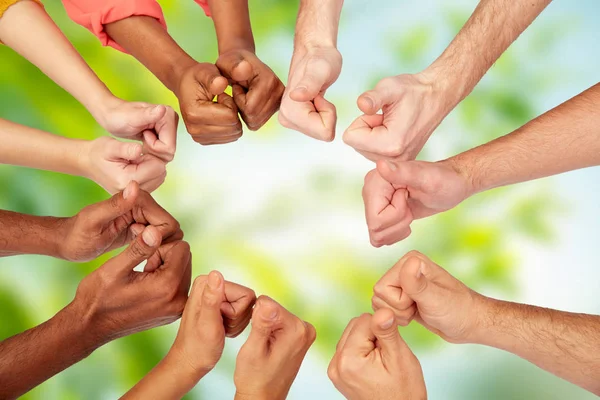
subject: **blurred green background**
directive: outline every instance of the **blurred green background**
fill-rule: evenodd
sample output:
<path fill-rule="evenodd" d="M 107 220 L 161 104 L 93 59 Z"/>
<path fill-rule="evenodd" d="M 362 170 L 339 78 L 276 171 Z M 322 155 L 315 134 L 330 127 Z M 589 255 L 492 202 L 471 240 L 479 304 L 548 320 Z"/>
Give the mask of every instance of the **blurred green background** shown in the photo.
<path fill-rule="evenodd" d="M 339 107 L 338 139 L 332 144 L 318 142 L 279 126 L 275 117 L 260 132 L 249 132 L 237 143 L 220 147 L 202 147 L 193 143 L 181 125 L 177 158 L 169 167 L 169 177 L 154 197 L 180 220 L 194 254 L 194 276 L 218 268 L 227 278 L 269 295 L 317 327 L 318 337 L 289 396 L 293 399 L 341 399 L 327 378 L 325 370 L 340 335 L 350 318 L 369 310 L 372 286 L 380 276 L 410 249 L 421 250 L 473 288 L 489 295 L 573 311 L 600 313 L 600 275 L 594 250 L 600 231 L 598 227 L 600 176 L 597 170 L 585 170 L 476 196 L 452 211 L 414 224 L 410 239 L 383 250 L 369 246 L 360 192 L 363 178 L 372 165 L 341 143 L 342 131 L 358 114 L 354 99 L 385 76 L 422 70 L 442 51 L 470 15 L 477 2 L 432 0 L 418 2 L 388 1 L 346 1 L 338 43 L 344 57 L 343 74 L 327 95 Z M 500 59 L 477 88 L 444 122 L 420 156 L 428 161 L 444 158 L 507 133 L 598 81 L 597 25 L 598 0 L 553 3 L 508 52 Z M 511 355 L 477 346 L 450 346 L 414 324 L 400 330 L 422 362 L 431 399 L 587 399 L 593 396 Z M 24 396 L 28 399 L 112 399 L 125 392 L 159 361 L 171 345 L 178 324 L 119 339 Z M 107 255 L 83 266 L 33 255 L 0 259 L 0 338 L 11 336 L 47 320 L 72 299 L 79 281 L 111 256 Z M 90 139 L 105 134 L 81 105 L 9 48 L 0 48 L 0 117 L 67 136 Z M 0 208 L 33 214 L 70 216 L 86 205 L 108 197 L 92 181 L 2 165 L 0 172 Z M 68 19 L 59 2 L 45 2 L 46 8 L 95 71 L 116 95 L 126 99 L 177 105 L 174 97 L 131 57 L 101 46 L 91 34 Z M 252 18 L 259 56 L 286 81 L 298 1 L 250 0 Z M 212 23 L 192 1 L 161 1 L 172 36 L 199 61 L 215 61 L 217 52 Z M 245 339 L 229 340 L 222 362 L 188 397 L 197 399 L 232 398 L 232 375 L 237 351 Z"/>

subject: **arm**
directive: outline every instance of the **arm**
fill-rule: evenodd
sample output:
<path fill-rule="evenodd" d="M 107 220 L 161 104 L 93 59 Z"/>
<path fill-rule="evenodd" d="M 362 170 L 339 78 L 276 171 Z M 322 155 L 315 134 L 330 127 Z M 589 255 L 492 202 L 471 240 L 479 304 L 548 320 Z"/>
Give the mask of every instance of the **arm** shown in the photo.
<path fill-rule="evenodd" d="M 283 84 L 271 69 L 258 58 L 255 53 L 255 45 L 250 20 L 248 5 L 248 0 L 209 0 L 209 5 L 218 40 L 219 56 L 216 64 L 222 74 L 232 82 L 233 99 L 244 121 L 250 130 L 257 130 L 264 125 L 279 108 L 284 90 Z"/>
<path fill-rule="evenodd" d="M 426 328 L 452 343 L 469 343 L 482 344 L 511 352 L 554 374 L 600 396 L 600 316 L 571 313 L 491 299 L 473 291 L 442 268 L 418 252 L 409 252 L 375 284 L 372 302 L 374 309 L 390 308 L 394 311 L 398 325 L 407 325 L 414 318 Z"/>
<path fill-rule="evenodd" d="M 565 312 L 522 304 L 493 300 L 488 302 L 484 326 L 480 328 L 477 343 L 501 349 L 519 356 L 542 368 L 599 396 L 600 394 L 600 316 Z"/>
<path fill-rule="evenodd" d="M 600 165 L 600 83 L 535 119 L 512 133 L 452 158 L 458 168 L 465 171 L 470 178 L 473 192 L 476 193 L 497 187 L 531 180 L 582 168 Z"/>
<path fill-rule="evenodd" d="M 34 328 L 0 342 L 0 399 L 15 399 L 56 374 L 90 355 L 100 344 L 95 342 L 91 324 L 85 311 L 72 303 L 49 320 Z"/>
<path fill-rule="evenodd" d="M 363 93 L 358 99 L 358 106 L 364 114 L 355 120 L 345 132 L 344 141 L 369 159 L 375 161 L 381 159 L 414 160 L 433 132 L 458 103 L 463 100 L 502 54 L 549 4 L 552 0 L 482 0 L 465 25 L 441 56 L 422 72 L 414 75 L 406 74 L 385 78 L 376 85 L 374 89 Z"/>
<path fill-rule="evenodd" d="M 337 117 L 335 106 L 324 98 L 325 91 L 336 81 L 341 71 L 342 63 L 342 58 L 337 48 L 337 40 L 340 17 L 343 4 L 343 0 L 320 1 L 312 0 L 302 0 L 298 15 L 294 45 L 294 52 L 291 63 L 286 91 L 283 96 L 279 119 L 280 123 L 285 127 L 299 131 L 311 137 L 321 140 L 330 141 L 334 140 Z"/>
<path fill-rule="evenodd" d="M 60 258 L 60 241 L 62 241 L 62 235 L 56 234 L 62 231 L 65 222 L 65 218 L 45 217 L 41 217 L 0 210 L 0 257 L 24 254 L 36 254 Z"/>

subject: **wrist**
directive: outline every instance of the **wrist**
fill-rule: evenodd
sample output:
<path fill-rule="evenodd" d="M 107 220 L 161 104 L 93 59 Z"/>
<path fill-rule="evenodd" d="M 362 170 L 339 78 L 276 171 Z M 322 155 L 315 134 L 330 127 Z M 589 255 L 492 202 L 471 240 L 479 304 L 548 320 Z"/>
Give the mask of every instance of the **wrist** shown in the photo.
<path fill-rule="evenodd" d="M 454 170 L 457 175 L 460 176 L 463 181 L 464 189 L 465 190 L 464 199 L 466 199 L 482 191 L 480 187 L 481 182 L 476 175 L 478 172 L 470 158 L 467 151 L 466 153 L 462 153 L 440 162 L 446 164 Z"/>
<path fill-rule="evenodd" d="M 89 310 L 83 305 L 78 303 L 77 298 L 58 313 L 55 317 L 59 324 L 64 327 L 68 327 L 69 331 L 68 337 L 73 339 L 69 341 L 69 348 L 79 356 L 86 357 L 106 342 L 100 341 L 95 332 L 96 327 L 94 325 Z"/>
<path fill-rule="evenodd" d="M 472 328 L 468 336 L 463 342 L 472 344 L 489 345 L 494 341 L 494 330 L 495 320 L 504 302 L 473 292 L 475 294 L 474 301 L 472 308 L 472 316 L 471 323 Z"/>
<path fill-rule="evenodd" d="M 253 38 L 251 34 L 250 37 L 240 37 L 232 39 L 226 41 L 222 39 L 218 44 L 218 49 L 219 55 L 221 55 L 231 51 L 244 50 L 255 54 L 256 50 L 255 43 Z"/>
<path fill-rule="evenodd" d="M 249 394 L 241 392 L 236 390 L 234 400 L 272 400 L 272 398 L 270 399 L 268 394 Z"/>

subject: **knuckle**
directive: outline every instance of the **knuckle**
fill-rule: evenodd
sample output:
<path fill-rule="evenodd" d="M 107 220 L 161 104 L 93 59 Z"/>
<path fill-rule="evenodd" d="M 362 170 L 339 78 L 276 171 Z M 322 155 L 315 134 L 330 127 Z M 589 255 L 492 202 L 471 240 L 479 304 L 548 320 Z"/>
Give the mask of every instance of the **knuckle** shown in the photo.
<path fill-rule="evenodd" d="M 140 241 L 135 241 L 131 246 L 129 251 L 129 255 L 132 259 L 136 259 L 145 258 L 146 256 L 146 249 L 138 242 Z"/>
<path fill-rule="evenodd" d="M 380 232 L 374 232 L 376 233 L 371 233 L 370 238 L 371 243 L 374 247 L 378 248 L 388 244 L 386 235 L 385 235 Z"/>
<path fill-rule="evenodd" d="M 373 288 L 374 295 L 377 297 L 385 297 L 387 291 L 386 289 L 386 285 L 382 282 L 380 281 L 375 284 Z"/>
<path fill-rule="evenodd" d="M 381 154 L 386 157 L 395 158 L 397 158 L 403 155 L 405 147 L 403 143 L 398 143 L 381 150 Z"/>

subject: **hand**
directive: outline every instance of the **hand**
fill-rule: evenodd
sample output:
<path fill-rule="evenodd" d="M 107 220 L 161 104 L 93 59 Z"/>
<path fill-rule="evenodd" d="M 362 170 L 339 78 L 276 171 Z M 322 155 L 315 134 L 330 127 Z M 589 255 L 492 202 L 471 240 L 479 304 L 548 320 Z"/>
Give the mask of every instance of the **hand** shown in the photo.
<path fill-rule="evenodd" d="M 421 367 L 418 360 L 401 337 L 395 324 L 393 313 L 387 309 L 381 309 L 373 315 L 365 314 L 350 321 L 337 346 L 335 354 L 328 368 L 328 375 L 338 390 L 349 400 L 421 400 L 427 398 L 426 388 Z"/>
<path fill-rule="evenodd" d="M 164 181 L 166 177 L 166 162 L 150 154 L 142 155 L 142 146 L 134 143 L 121 142 L 108 137 L 102 137 L 85 143 L 82 151 L 79 156 L 84 176 L 92 180 L 112 194 L 123 190 L 130 181 L 138 181 L 142 189 L 151 192 L 158 188 Z"/>
<path fill-rule="evenodd" d="M 378 161 L 376 170 L 372 170 L 366 175 L 363 190 L 363 197 L 367 224 L 372 245 L 376 247 L 393 244 L 408 237 L 411 232 L 410 225 L 414 219 L 424 218 L 453 208 L 474 193 L 473 188 L 467 173 L 458 167 L 452 159 L 433 163 L 417 161 L 400 162 Z"/>
<path fill-rule="evenodd" d="M 383 159 L 390 159 L 403 161 L 415 159 L 433 132 L 455 105 L 440 86 L 441 79 L 428 72 L 412 75 L 401 75 L 385 78 L 376 85 L 374 90 L 367 91 L 358 98 L 358 107 L 364 114 L 355 120 L 344 133 L 344 142 L 372 161 Z M 377 114 L 379 110 L 383 110 L 381 114 Z"/>
<path fill-rule="evenodd" d="M 252 329 L 247 341 L 242 347 L 237 358 L 234 379 L 237 400 L 260 399 L 278 400 L 285 399 L 308 350 L 316 338 L 316 332 L 312 325 L 299 319 L 270 298 L 262 296 L 257 300 L 252 317 Z"/>
<path fill-rule="evenodd" d="M 238 109 L 232 97 L 224 93 L 228 85 L 227 79 L 222 76 L 215 65 L 207 63 L 195 63 L 184 69 L 179 79 L 178 89 L 175 93 L 179 100 L 182 116 L 187 129 L 194 141 L 203 145 L 222 144 L 237 141 L 242 135 L 242 126 L 238 116 Z M 217 102 L 212 101 L 217 95 Z"/>
<path fill-rule="evenodd" d="M 256 299 L 254 292 L 250 289 L 224 280 L 223 276 L 218 271 L 213 271 L 207 276 L 201 276 L 195 279 L 190 296 L 186 305 L 177 337 L 168 356 L 178 360 L 176 364 L 179 369 L 189 368 L 188 374 L 193 382 L 197 382 L 213 368 L 221 357 L 223 350 L 226 336 L 234 337 L 240 334 L 249 323 L 252 312 L 252 308 Z"/>
<path fill-rule="evenodd" d="M 128 102 L 114 97 L 112 102 L 106 105 L 102 115 L 98 117 L 99 122 L 108 132 L 117 137 L 134 140 L 143 141 L 145 152 L 154 156 L 166 163 L 173 160 L 176 149 L 177 126 L 179 117 L 171 107 L 140 102 Z"/>
<path fill-rule="evenodd" d="M 279 118 L 279 122 L 285 127 L 296 130 L 314 138 L 325 141 L 332 141 L 335 136 L 337 117 L 335 106 L 324 98 L 325 92 L 338 79 L 342 65 L 342 56 L 335 47 L 308 47 L 300 46 L 295 50 L 292 60 L 288 81 L 288 86 L 283 96 Z"/>
<path fill-rule="evenodd" d="M 227 51 L 220 55 L 216 63 L 220 71 L 232 84 L 233 99 L 244 121 L 250 130 L 256 131 L 263 126 L 279 108 L 284 90 L 283 84 L 274 72 L 257 57 L 253 52 L 241 49 Z"/>
<path fill-rule="evenodd" d="M 73 302 L 79 310 L 82 318 L 87 318 L 91 324 L 90 333 L 96 337 L 100 345 L 117 338 L 170 323 L 178 319 L 183 311 L 191 281 L 191 255 L 189 246 L 186 242 L 178 241 L 161 246 L 161 235 L 158 227 L 150 226 L 144 229 L 125 251 L 112 259 L 82 280 Z M 144 272 L 137 272 L 132 269 L 147 259 L 147 267 Z"/>
<path fill-rule="evenodd" d="M 182 239 L 183 235 L 178 222 L 166 211 L 146 192 L 140 190 L 137 182 L 131 182 L 122 193 L 118 193 L 109 199 L 86 207 L 73 217 L 61 220 L 59 236 L 61 240 L 59 251 L 60 257 L 69 261 L 82 262 L 94 259 L 108 251 L 124 246 L 141 233 L 146 225 L 152 225 L 156 227 L 165 243 Z"/>
<path fill-rule="evenodd" d="M 412 251 L 407 254 L 380 279 L 374 287 L 374 293 L 372 304 L 374 310 L 385 308 L 392 309 L 396 317 L 397 325 L 407 325 L 414 318 L 429 330 L 451 343 L 463 343 L 472 342 L 484 325 L 485 308 L 490 299 L 484 297 L 470 289 L 439 266 L 434 263 L 422 254 Z"/>

